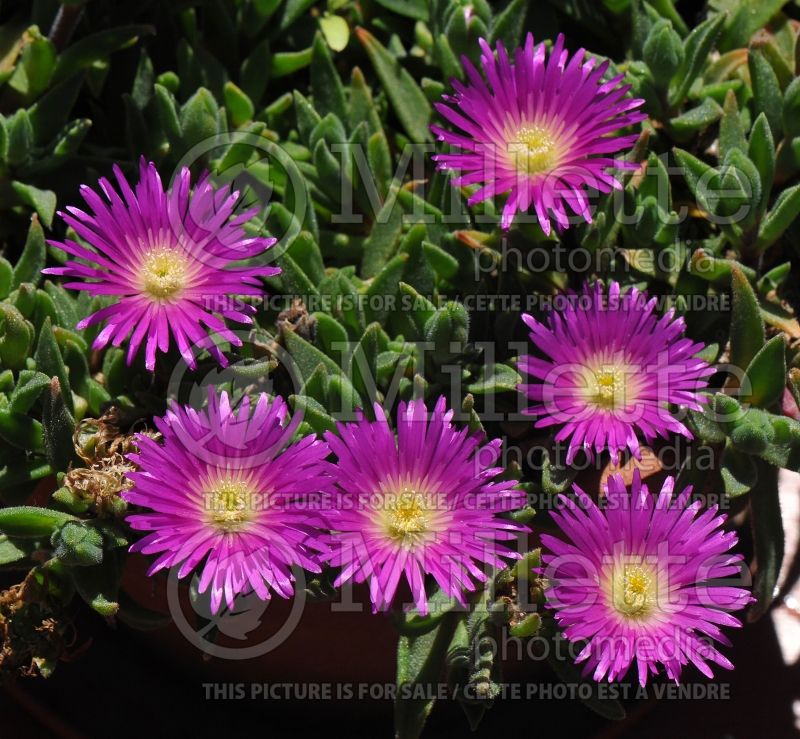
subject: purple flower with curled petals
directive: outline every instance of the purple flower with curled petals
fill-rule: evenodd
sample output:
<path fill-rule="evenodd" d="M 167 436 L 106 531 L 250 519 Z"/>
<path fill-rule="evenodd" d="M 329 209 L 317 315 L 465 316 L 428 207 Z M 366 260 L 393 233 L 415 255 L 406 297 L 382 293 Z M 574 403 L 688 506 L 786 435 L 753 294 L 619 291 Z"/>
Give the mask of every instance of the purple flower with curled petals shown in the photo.
<path fill-rule="evenodd" d="M 226 392 L 218 396 L 211 388 L 207 410 L 199 410 L 175 404 L 155 425 L 163 436 L 163 444 L 142 433 L 137 436 L 138 454 L 129 455 L 139 470 L 128 474 L 135 485 L 121 494 L 128 503 L 145 509 L 126 518 L 132 529 L 149 532 L 132 546 L 130 550 L 158 556 L 147 574 L 176 567 L 180 578 L 201 567 L 199 592 L 211 591 L 211 609 L 216 614 L 223 600 L 232 610 L 236 594 L 254 592 L 262 599 L 269 599 L 272 591 L 287 599 L 294 593 L 293 566 L 319 573 L 318 555 L 327 548 L 321 541 L 320 505 L 313 501 L 331 492 L 327 444 L 311 435 L 291 443 L 301 418 L 288 419 L 288 408 L 284 400 L 260 394 L 252 413 L 247 395 L 237 410 L 232 409 Z"/>
<path fill-rule="evenodd" d="M 435 106 L 439 112 L 458 132 L 431 126 L 438 138 L 457 150 L 435 156 L 439 170 L 459 170 L 454 186 L 480 185 L 468 200 L 471 205 L 507 192 L 501 220 L 502 228 L 509 228 L 515 214 L 534 208 L 539 223 L 546 234 L 550 234 L 552 217 L 561 229 L 569 226 L 568 208 L 584 220 L 592 222 L 586 187 L 602 192 L 622 187 L 610 170 L 633 169 L 636 165 L 611 156 L 627 149 L 637 140 L 637 134 L 615 136 L 616 131 L 644 120 L 647 116 L 637 110 L 645 101 L 625 97 L 631 86 L 621 84 L 624 74 L 604 80 L 610 62 L 598 64 L 581 49 L 570 58 L 560 34 L 548 55 L 543 42 L 535 46 L 530 33 L 523 48 L 518 48 L 511 59 L 500 41 L 496 53 L 482 38 L 480 61 L 486 80 L 465 56 L 463 62 L 469 83 L 452 82 L 456 93 Z"/>
<path fill-rule="evenodd" d="M 491 481 L 503 471 L 495 465 L 500 454 L 500 439 L 482 446 L 483 436 L 456 429 L 451 423 L 453 411 L 447 410 L 442 396 L 430 416 L 422 400 L 399 405 L 396 437 L 380 405 L 375 405 L 376 422 L 361 418 L 355 423 L 337 425 L 338 435 L 328 431 L 325 438 L 338 459 L 335 474 L 340 504 L 331 513 L 329 524 L 333 531 L 330 554 L 323 556 L 331 565 L 342 568 L 336 584 L 351 580 L 369 583 L 373 611 L 389 608 L 401 580 L 407 581 L 417 608 L 422 614 L 429 612 L 424 579 L 430 574 L 445 594 L 464 603 L 464 592 L 475 590 L 475 583 L 487 580 L 482 566 L 504 567 L 503 559 L 519 558 L 519 554 L 499 543 L 514 539 L 525 528 L 498 515 L 524 506 L 526 497 L 513 480 Z"/>
<path fill-rule="evenodd" d="M 594 680 L 621 681 L 635 661 L 639 683 L 644 687 L 650 674 L 656 675 L 662 663 L 668 677 L 677 682 L 685 665 L 692 664 L 708 677 L 714 677 L 709 661 L 730 670 L 734 665 L 715 648 L 713 641 L 731 645 L 719 626 L 740 627 L 740 621 L 731 614 L 754 600 L 743 584 L 742 556 L 730 552 L 737 542 L 736 532 L 722 530 L 727 516 L 717 514 L 717 506 L 702 510 L 702 501 L 689 502 L 690 487 L 673 498 L 674 478 L 667 478 L 658 496 L 651 495 L 636 469 L 629 494 L 620 475 L 609 476 L 606 495 L 597 504 L 576 486 L 576 499 L 560 496 L 561 507 L 551 515 L 568 541 L 544 533 L 543 570 L 548 582 L 547 602 L 568 640 L 585 645 L 575 659 Z"/>
<path fill-rule="evenodd" d="M 637 430 L 650 442 L 658 436 L 666 438 L 670 432 L 692 438 L 690 431 L 670 410 L 670 405 L 684 406 L 693 410 L 701 410 L 706 398 L 700 394 L 714 370 L 698 354 L 705 346 L 685 337 L 685 322 L 670 310 L 661 318 L 656 313 L 656 300 L 634 288 L 622 294 L 619 283 L 612 281 L 607 293 L 600 282 L 584 288 L 582 294 L 569 296 L 565 310 L 550 312 L 546 326 L 527 314 L 522 315 L 535 348 L 544 356 L 522 356 L 519 368 L 536 381 L 519 387 L 535 403 L 523 411 L 538 418 L 536 427 L 561 425 L 555 441 L 570 440 L 566 463 L 572 462 L 577 452 L 582 449 L 590 456 L 607 448 L 616 464 L 622 450 L 628 448 L 636 458 L 641 458 Z"/>
<path fill-rule="evenodd" d="M 196 349 L 207 349 L 223 367 L 228 362 L 210 333 L 238 347 L 242 341 L 227 327 L 224 318 L 246 324 L 252 323 L 253 306 L 233 302 L 229 296 L 254 296 L 263 294 L 261 277 L 279 274 L 279 268 L 267 266 L 231 266 L 232 262 L 259 256 L 277 241 L 272 238 L 246 236 L 243 225 L 253 214 L 253 210 L 233 216 L 239 193 L 215 188 L 206 176 L 190 188 L 190 173 L 185 167 L 167 192 L 153 163 L 140 160 L 140 180 L 133 190 L 117 165 L 114 169 L 118 190 L 104 177 L 98 182 L 104 198 L 86 185 L 80 190 L 92 213 L 70 206 L 60 216 L 88 246 L 69 240 L 49 243 L 75 257 L 64 266 L 46 269 L 44 273 L 74 278 L 64 286 L 89 292 L 93 296 L 112 296 L 115 301 L 78 322 L 79 330 L 98 323 L 105 324 L 93 343 L 94 350 L 128 341 L 127 361 L 129 365 L 144 342 L 146 367 L 153 372 L 157 351 L 167 352 L 172 335 L 184 360 L 194 369 Z"/>

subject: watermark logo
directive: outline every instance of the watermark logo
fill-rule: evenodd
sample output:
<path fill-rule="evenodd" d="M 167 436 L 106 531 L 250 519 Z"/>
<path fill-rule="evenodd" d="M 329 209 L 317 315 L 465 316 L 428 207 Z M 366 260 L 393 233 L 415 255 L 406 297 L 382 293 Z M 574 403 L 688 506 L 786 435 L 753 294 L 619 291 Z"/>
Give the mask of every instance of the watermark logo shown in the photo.
<path fill-rule="evenodd" d="M 239 595 L 234 599 L 232 608 L 224 601 L 215 613 L 211 601 L 211 588 L 200 591 L 200 575 L 194 574 L 187 585 L 179 580 L 176 567 L 170 571 L 167 583 L 167 602 L 173 622 L 186 640 L 209 656 L 227 660 L 245 660 L 260 657 L 279 647 L 291 637 L 301 620 L 307 599 L 305 571 L 297 567 L 292 570 L 295 592 L 290 600 L 288 613 L 284 613 L 286 603 L 276 596 L 266 601 L 255 592 Z M 272 617 L 280 610 L 277 620 Z"/>

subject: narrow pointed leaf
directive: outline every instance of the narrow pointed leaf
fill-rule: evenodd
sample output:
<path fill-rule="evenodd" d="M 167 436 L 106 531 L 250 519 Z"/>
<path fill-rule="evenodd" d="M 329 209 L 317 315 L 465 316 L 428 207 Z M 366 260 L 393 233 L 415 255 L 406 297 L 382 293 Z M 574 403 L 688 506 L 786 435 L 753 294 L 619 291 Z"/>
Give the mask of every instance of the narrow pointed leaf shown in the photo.
<path fill-rule="evenodd" d="M 38 218 L 35 214 L 31 219 L 31 221 L 26 241 L 21 255 L 14 268 L 12 285 L 15 289 L 23 282 L 38 285 L 41 276 L 41 270 L 45 267 L 46 250 L 43 230 Z"/>
<path fill-rule="evenodd" d="M 732 364 L 744 371 L 764 345 L 765 339 L 764 323 L 761 317 L 758 302 L 750 283 L 739 268 L 735 266 L 731 269 L 732 280 L 733 300 L 731 320 L 730 337 L 731 350 L 730 355 Z"/>
<path fill-rule="evenodd" d="M 399 62 L 373 35 L 363 28 L 356 28 L 356 34 L 365 49 L 398 118 L 413 143 L 422 143 L 432 140 L 428 125 L 431 117 L 432 109 L 428 99 L 412 76 L 407 72 Z"/>
<path fill-rule="evenodd" d="M 748 55 L 748 64 L 751 78 L 755 108 L 757 113 L 764 113 L 769 123 L 772 133 L 776 140 L 780 138 L 782 131 L 782 96 L 780 86 L 776 75 L 770 64 L 760 50 L 751 48 Z"/>
<path fill-rule="evenodd" d="M 756 600 L 748 612 L 748 621 L 755 621 L 765 614 L 774 597 L 777 580 L 784 554 L 784 533 L 779 500 L 778 477 L 778 469 L 763 462 L 758 463 L 758 481 L 750 496 L 751 522 L 753 533 L 757 566 L 752 592 Z"/>
<path fill-rule="evenodd" d="M 756 407 L 768 408 L 774 405 L 782 398 L 786 383 L 785 341 L 782 335 L 777 335 L 768 341 L 754 357 L 747 369 L 746 374 L 752 392 L 747 400 Z"/>

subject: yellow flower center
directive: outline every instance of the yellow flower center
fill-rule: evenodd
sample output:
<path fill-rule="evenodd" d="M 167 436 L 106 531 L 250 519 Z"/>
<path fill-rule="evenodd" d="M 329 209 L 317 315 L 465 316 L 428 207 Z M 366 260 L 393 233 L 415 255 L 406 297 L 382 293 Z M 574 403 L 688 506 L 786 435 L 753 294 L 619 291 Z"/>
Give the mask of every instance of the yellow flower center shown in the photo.
<path fill-rule="evenodd" d="M 400 493 L 390 493 L 385 495 L 383 499 L 385 504 L 384 517 L 385 530 L 388 536 L 407 545 L 412 545 L 418 543 L 430 529 L 431 502 L 422 494 L 410 488 L 404 488 Z"/>
<path fill-rule="evenodd" d="M 621 372 L 616 368 L 611 369 L 603 369 L 595 374 L 595 382 L 592 392 L 594 402 L 598 405 L 604 408 L 611 409 L 617 407 L 617 400 L 624 401 L 624 379 Z"/>
<path fill-rule="evenodd" d="M 515 167 L 529 176 L 550 171 L 557 165 L 559 157 L 558 148 L 556 139 L 548 128 L 538 125 L 524 126 L 518 130 L 509 143 L 509 151 Z"/>
<path fill-rule="evenodd" d="M 639 620 L 648 618 L 654 611 L 657 605 L 657 585 L 655 573 L 652 568 L 645 564 L 634 564 L 630 563 L 617 565 L 612 572 L 611 583 L 611 591 L 612 605 L 617 612 L 629 619 Z"/>
<path fill-rule="evenodd" d="M 628 406 L 636 400 L 639 384 L 637 379 L 635 366 L 630 365 L 621 358 L 613 358 L 609 361 L 601 361 L 591 362 L 586 366 L 582 368 L 582 391 L 586 402 L 601 410 L 613 411 L 623 409 Z"/>
<path fill-rule="evenodd" d="M 174 249 L 159 247 L 153 249 L 146 254 L 141 264 L 139 272 L 143 291 L 155 299 L 161 301 L 166 301 L 175 296 L 186 286 L 188 267 L 188 263 L 184 255 Z"/>
<path fill-rule="evenodd" d="M 253 517 L 256 509 L 254 492 L 245 481 L 224 478 L 212 486 L 206 497 L 209 520 L 217 527 L 227 532 L 241 530 Z"/>

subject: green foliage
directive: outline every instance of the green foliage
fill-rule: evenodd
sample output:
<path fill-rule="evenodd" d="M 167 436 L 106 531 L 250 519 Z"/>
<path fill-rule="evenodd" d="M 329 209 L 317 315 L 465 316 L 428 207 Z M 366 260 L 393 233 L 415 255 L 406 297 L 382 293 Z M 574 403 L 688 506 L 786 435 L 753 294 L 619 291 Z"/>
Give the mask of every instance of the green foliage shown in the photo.
<path fill-rule="evenodd" d="M 395 706 L 395 727 L 397 735 L 409 739 L 416 739 L 421 733 L 426 719 L 433 707 L 434 700 L 423 697 L 416 697 L 415 692 L 422 695 L 429 693 L 439 677 L 443 662 L 455 630 L 457 622 L 454 616 L 446 614 L 431 630 L 412 636 L 403 634 L 399 637 L 397 661 L 397 684 L 412 697 L 397 699 Z"/>

